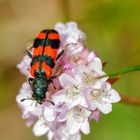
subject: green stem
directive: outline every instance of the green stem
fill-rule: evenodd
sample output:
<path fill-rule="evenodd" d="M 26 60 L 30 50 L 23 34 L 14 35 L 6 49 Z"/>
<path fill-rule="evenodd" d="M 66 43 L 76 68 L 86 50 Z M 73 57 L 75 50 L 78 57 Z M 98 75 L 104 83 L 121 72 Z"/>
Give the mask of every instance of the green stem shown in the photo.
<path fill-rule="evenodd" d="M 126 67 L 120 70 L 114 72 L 110 72 L 105 75 L 98 77 L 99 78 L 103 78 L 109 76 L 109 78 L 111 78 L 115 77 L 120 76 L 127 73 L 136 71 L 140 71 L 140 65 L 138 65 L 134 66 Z M 140 105 L 140 98 L 135 97 L 131 97 L 124 95 L 120 94 L 121 98 L 121 100 L 124 104 L 125 103 L 132 105 Z"/>
<path fill-rule="evenodd" d="M 104 75 L 98 78 L 101 78 L 109 76 L 111 79 L 111 77 L 115 77 L 121 75 L 131 72 L 138 71 L 140 71 L 140 65 L 138 65 L 134 66 L 126 67 L 120 70 L 114 72 L 110 72 L 105 75 Z"/>

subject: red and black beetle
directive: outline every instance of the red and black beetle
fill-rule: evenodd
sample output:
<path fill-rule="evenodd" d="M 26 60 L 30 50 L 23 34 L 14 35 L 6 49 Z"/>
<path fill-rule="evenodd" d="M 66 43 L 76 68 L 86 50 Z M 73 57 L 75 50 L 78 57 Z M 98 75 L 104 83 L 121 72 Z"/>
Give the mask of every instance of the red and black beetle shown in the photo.
<path fill-rule="evenodd" d="M 47 29 L 42 31 L 36 36 L 32 49 L 33 47 L 33 54 L 32 54 L 27 50 L 26 49 L 26 54 L 30 57 L 32 58 L 31 65 L 30 73 L 32 77 L 28 79 L 33 91 L 32 97 L 38 102 L 36 103 L 42 104 L 46 98 L 46 93 L 48 89 L 48 85 L 53 81 L 51 80 L 57 77 L 54 75 L 52 75 L 52 71 L 55 65 L 56 61 L 60 58 L 64 51 L 63 49 L 58 55 L 57 55 L 60 43 L 60 37 L 57 31 L 53 29 Z M 23 100 L 25 100 L 24 98 Z"/>

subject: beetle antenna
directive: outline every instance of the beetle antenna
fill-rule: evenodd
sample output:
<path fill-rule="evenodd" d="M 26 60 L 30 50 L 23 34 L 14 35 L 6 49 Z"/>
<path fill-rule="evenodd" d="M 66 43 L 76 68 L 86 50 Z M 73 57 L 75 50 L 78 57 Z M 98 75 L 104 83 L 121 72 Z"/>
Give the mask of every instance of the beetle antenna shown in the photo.
<path fill-rule="evenodd" d="M 44 100 L 47 102 L 49 102 L 53 105 L 55 105 L 54 102 L 53 102 L 49 100 Z"/>
<path fill-rule="evenodd" d="M 22 102 L 26 100 L 35 100 L 32 98 L 26 98 L 19 100 Z"/>

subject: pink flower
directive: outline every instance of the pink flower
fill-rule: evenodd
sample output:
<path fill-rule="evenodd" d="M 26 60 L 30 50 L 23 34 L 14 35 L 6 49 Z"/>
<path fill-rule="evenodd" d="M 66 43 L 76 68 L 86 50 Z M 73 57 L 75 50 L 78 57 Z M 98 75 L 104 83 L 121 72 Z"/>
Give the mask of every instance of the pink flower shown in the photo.
<path fill-rule="evenodd" d="M 113 89 L 112 90 L 110 84 L 106 82 L 107 83 L 103 83 L 103 82 L 99 85 L 100 86 L 95 88 L 89 89 L 88 88 L 86 94 L 85 92 L 85 97 L 88 105 L 91 110 L 99 109 L 102 113 L 107 114 L 112 111 L 112 104 L 110 103 L 114 103 L 120 101 L 120 97 L 118 93 Z"/>
<path fill-rule="evenodd" d="M 82 42 L 84 41 L 86 37 L 84 33 L 80 30 L 78 28 L 77 23 L 73 22 L 69 22 L 65 24 L 59 22 L 59 24 L 58 22 L 55 26 L 55 28 L 59 33 L 61 37 L 61 44 L 63 44 L 62 46 L 66 45 L 67 44 L 72 44 L 70 43 L 76 44 L 78 42 Z"/>
<path fill-rule="evenodd" d="M 91 113 L 90 111 L 86 109 L 79 106 L 77 106 L 75 107 L 70 110 L 69 111 L 67 114 L 67 121 L 66 126 L 68 133 L 72 135 L 80 131 L 84 133 L 85 134 L 89 134 L 90 130 L 89 125 L 88 118 Z"/>
<path fill-rule="evenodd" d="M 87 105 L 85 101 L 85 99 L 81 91 L 82 90 L 80 86 L 81 84 L 80 82 L 82 81 L 75 80 L 76 78 L 75 76 L 75 79 L 70 76 L 67 74 L 63 73 L 59 78 L 61 86 L 64 88 L 60 90 L 53 95 L 52 99 L 56 104 L 63 103 L 67 104 L 67 105 L 69 109 L 75 106 L 80 105 L 84 107 L 87 107 Z"/>
<path fill-rule="evenodd" d="M 59 52 L 63 49 L 65 50 L 63 55 L 56 63 L 53 74 L 58 76 L 52 81 L 54 82 L 49 84 L 48 90 L 46 93 L 46 100 L 42 104 L 38 104 L 32 96 L 33 92 L 28 82 L 25 82 L 22 86 L 16 98 L 18 105 L 21 109 L 23 114 L 23 118 L 27 120 L 27 126 L 33 125 L 33 132 L 35 136 L 39 136 L 46 135 L 49 140 L 81 140 L 81 133 L 84 133 L 86 135 L 90 133 L 89 120 L 95 119 L 93 120 L 99 121 L 100 117 L 100 114 L 109 114 L 112 110 L 112 103 L 116 103 L 120 100 L 120 96 L 111 86 L 107 81 L 108 77 L 100 78 L 98 77 L 105 75 L 105 73 L 102 69 L 102 63 L 99 57 L 97 57 L 95 53 L 90 51 L 85 47 L 84 43 L 86 36 L 80 29 L 79 31 L 77 24 L 74 22 L 70 22 L 65 24 L 61 23 L 56 23 L 55 28 L 59 33 L 61 37 L 61 42 Z M 28 56 L 24 56 L 22 60 L 17 66 L 20 71 L 28 78 L 30 77 L 30 66 L 31 60 Z"/>

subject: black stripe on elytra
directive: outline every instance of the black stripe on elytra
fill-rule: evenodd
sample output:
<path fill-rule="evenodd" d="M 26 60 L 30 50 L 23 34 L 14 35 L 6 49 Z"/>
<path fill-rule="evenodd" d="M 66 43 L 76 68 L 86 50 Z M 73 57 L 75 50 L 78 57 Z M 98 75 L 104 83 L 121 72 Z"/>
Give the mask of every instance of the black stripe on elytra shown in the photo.
<path fill-rule="evenodd" d="M 45 33 L 49 33 L 47 34 L 52 33 L 58 33 L 56 30 L 52 29 L 46 29 L 40 32 Z"/>
<path fill-rule="evenodd" d="M 40 39 L 36 38 L 34 42 L 34 46 L 32 47 L 36 48 L 40 45 L 45 47 L 46 46 L 48 45 L 51 46 L 52 49 L 58 49 L 59 48 L 60 40 L 58 39 L 52 39 L 54 40 L 46 38 L 44 39 Z"/>
<path fill-rule="evenodd" d="M 52 57 L 50 56 L 45 55 L 44 57 L 46 64 L 52 68 L 54 68 L 55 64 L 55 63 Z"/>
<path fill-rule="evenodd" d="M 48 45 L 51 46 L 52 49 L 58 49 L 59 48 L 60 40 L 59 39 L 55 39 L 51 40 L 53 39 L 48 39 Z"/>
<path fill-rule="evenodd" d="M 33 47 L 36 48 L 40 45 L 42 46 L 46 46 L 47 42 L 48 43 L 47 39 L 48 40 L 47 38 L 43 39 L 39 39 L 37 37 L 34 41 L 34 43 Z"/>
<path fill-rule="evenodd" d="M 41 56 L 43 55 L 37 55 L 39 56 L 35 56 L 32 60 L 31 64 L 31 68 L 36 62 L 45 62 L 50 68 L 54 68 L 55 64 L 55 63 L 52 57 L 47 55 Z"/>
<path fill-rule="evenodd" d="M 31 62 L 31 67 L 37 62 L 39 62 L 40 56 L 40 55 L 33 57 L 32 61 Z"/>

